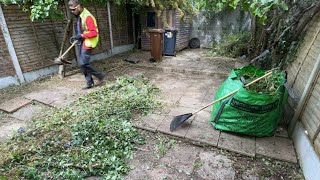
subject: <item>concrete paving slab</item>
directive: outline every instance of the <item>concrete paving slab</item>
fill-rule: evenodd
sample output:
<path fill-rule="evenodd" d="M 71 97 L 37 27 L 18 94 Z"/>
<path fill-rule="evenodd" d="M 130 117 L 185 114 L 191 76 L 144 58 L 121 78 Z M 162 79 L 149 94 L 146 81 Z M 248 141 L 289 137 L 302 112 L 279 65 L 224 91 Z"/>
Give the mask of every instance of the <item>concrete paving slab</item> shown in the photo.
<path fill-rule="evenodd" d="M 211 126 L 209 123 L 204 123 L 198 122 L 194 120 L 191 125 L 185 137 L 185 138 L 190 140 L 199 142 L 214 146 L 217 146 L 219 137 L 220 135 L 220 131 L 213 128 Z"/>
<path fill-rule="evenodd" d="M 7 122 L 0 125 L 0 141 L 8 139 L 12 137 L 14 133 L 15 132 L 21 127 L 25 127 L 25 122 L 21 121 L 18 120 L 11 117 L 8 117 L 4 120 L 1 121 Z"/>
<path fill-rule="evenodd" d="M 210 89 L 206 94 L 202 101 L 202 103 L 207 105 L 208 104 L 213 102 L 214 100 L 215 95 L 216 93 L 216 89 Z"/>
<path fill-rule="evenodd" d="M 45 90 L 42 90 L 30 93 L 24 96 L 26 98 L 31 100 L 35 100 L 42 103 L 49 105 L 54 102 L 54 97 L 53 92 L 49 91 L 51 90 L 43 89 Z"/>
<path fill-rule="evenodd" d="M 165 116 L 163 115 L 156 114 L 146 115 L 148 116 L 139 117 L 134 119 L 133 122 L 135 126 L 141 129 L 143 129 L 155 132 L 157 128 L 161 123 L 164 120 Z"/>
<path fill-rule="evenodd" d="M 297 163 L 297 158 L 294 149 L 292 141 L 286 138 L 278 137 L 268 137 L 264 138 L 256 138 L 256 153 L 265 156 L 285 161 L 290 162 Z"/>
<path fill-rule="evenodd" d="M 180 100 L 183 95 L 183 92 L 163 92 L 161 96 L 162 98 L 161 100 L 165 102 L 172 103 L 170 104 L 175 104 Z"/>
<path fill-rule="evenodd" d="M 46 89 L 28 94 L 24 96 L 24 97 L 28 99 L 35 100 L 44 104 L 55 106 L 60 106 L 60 104 L 64 104 L 68 103 L 63 101 L 67 100 L 68 95 L 70 98 L 72 95 L 77 93 L 77 90 L 75 89 L 70 88 L 61 86 L 57 87 L 54 87 L 50 89 Z"/>
<path fill-rule="evenodd" d="M 180 106 L 192 108 L 197 109 L 201 108 L 203 104 L 202 103 L 202 99 L 196 98 L 198 97 L 188 96 L 185 95 L 181 97 L 177 104 Z"/>
<path fill-rule="evenodd" d="M 215 154 L 217 153 L 209 151 L 207 152 L 201 152 L 199 155 L 199 160 L 198 164 L 202 164 L 201 165 L 198 169 L 195 169 L 195 174 L 199 177 L 204 180 L 234 180 L 235 178 L 236 173 L 232 166 L 233 162 L 232 160 L 231 160 L 226 156 L 219 154 Z"/>
<path fill-rule="evenodd" d="M 16 98 L 15 98 L 1 104 L 0 106 L 0 110 L 2 110 L 6 112 L 11 113 L 17 110 L 30 103 L 33 100 L 22 98 L 24 97 L 18 97 Z"/>
<path fill-rule="evenodd" d="M 30 104 L 22 108 L 10 115 L 11 117 L 24 121 L 29 121 L 33 119 L 34 118 L 38 117 L 40 115 L 44 114 L 44 112 L 46 112 L 51 108 L 49 107 L 39 103 L 33 103 L 35 104 Z"/>
<path fill-rule="evenodd" d="M 172 170 L 164 165 L 158 165 L 160 166 L 150 168 L 150 166 L 136 166 L 131 168 L 133 168 L 124 179 L 129 180 L 140 180 L 144 179 L 149 180 L 153 180 L 180 179 L 190 179 L 186 174 L 182 173 L 177 173 L 172 172 Z"/>
<path fill-rule="evenodd" d="M 182 78 L 167 78 L 169 79 L 165 79 L 162 81 L 159 80 L 155 83 L 161 90 L 166 91 L 166 90 L 170 92 L 184 92 L 187 90 L 185 89 L 189 87 L 189 84 L 181 79 Z"/>
<path fill-rule="evenodd" d="M 190 95 L 197 95 L 204 96 L 205 94 L 208 90 L 208 85 L 205 80 L 204 82 L 202 79 L 203 78 L 208 78 L 207 76 L 203 77 L 202 75 L 197 75 L 199 76 L 196 76 L 191 79 L 184 80 L 185 82 L 189 84 L 189 86 L 186 90 L 186 93 L 190 93 Z"/>
<path fill-rule="evenodd" d="M 253 137 L 242 135 L 234 133 L 226 132 L 221 132 L 219 140 L 218 147 L 221 148 L 239 153 L 240 154 L 242 154 L 253 157 L 255 156 L 255 138 Z"/>
<path fill-rule="evenodd" d="M 279 137 L 288 138 L 289 138 L 288 132 L 286 128 L 280 126 L 278 127 L 277 128 L 275 132 L 275 136 Z"/>
<path fill-rule="evenodd" d="M 157 128 L 157 131 L 167 134 L 179 137 L 184 138 L 191 124 L 191 121 L 187 121 L 181 124 L 175 131 L 171 132 L 170 129 L 170 124 L 174 117 L 169 115 L 165 117 L 165 118 Z"/>
<path fill-rule="evenodd" d="M 200 152 L 201 151 L 197 148 L 193 147 L 190 150 L 190 146 L 182 146 L 184 145 L 176 147 L 170 149 L 164 157 L 160 159 L 160 163 L 165 164 L 176 169 L 177 169 L 186 174 L 192 174 L 194 165 L 198 155 Z"/>
<path fill-rule="evenodd" d="M 195 117 L 193 121 L 196 122 L 208 124 L 210 123 L 211 112 L 204 110 L 201 111 L 194 115 Z M 210 110 L 210 108 L 207 109 Z"/>
<path fill-rule="evenodd" d="M 171 111 L 167 114 L 173 116 L 177 116 L 188 113 L 191 113 L 195 111 L 195 108 L 184 107 L 180 106 L 174 106 L 176 107 L 171 107 L 170 110 Z"/>

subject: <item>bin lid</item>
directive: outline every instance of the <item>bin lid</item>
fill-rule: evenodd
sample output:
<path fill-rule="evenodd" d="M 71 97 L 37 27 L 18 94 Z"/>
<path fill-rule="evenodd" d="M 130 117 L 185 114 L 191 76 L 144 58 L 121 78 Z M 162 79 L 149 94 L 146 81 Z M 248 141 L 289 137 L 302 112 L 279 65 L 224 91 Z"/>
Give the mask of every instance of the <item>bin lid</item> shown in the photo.
<path fill-rule="evenodd" d="M 164 30 L 162 29 L 149 29 L 148 32 L 159 33 L 164 33 Z"/>
<path fill-rule="evenodd" d="M 170 32 L 168 31 L 173 32 L 177 32 L 179 30 L 177 29 L 172 27 L 170 28 L 164 28 L 165 32 Z"/>

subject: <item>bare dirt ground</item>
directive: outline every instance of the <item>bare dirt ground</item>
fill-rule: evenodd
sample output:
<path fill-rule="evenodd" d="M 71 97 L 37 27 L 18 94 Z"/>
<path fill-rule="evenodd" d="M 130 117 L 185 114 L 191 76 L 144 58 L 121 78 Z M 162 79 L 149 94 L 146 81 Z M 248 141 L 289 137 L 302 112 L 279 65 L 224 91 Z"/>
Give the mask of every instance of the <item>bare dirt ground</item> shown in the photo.
<path fill-rule="evenodd" d="M 289 179 L 295 179 L 297 180 L 304 179 L 302 173 L 298 164 L 279 161 L 264 157 L 259 157 L 253 158 L 235 153 L 216 148 L 196 145 L 189 142 L 186 142 L 178 138 L 173 138 L 169 136 L 142 131 L 142 133 L 146 139 L 146 144 L 137 147 L 133 160 L 129 161 L 130 166 L 132 169 L 125 178 L 129 180 L 140 180 L 145 179 L 152 180 L 173 179 L 214 180 L 237 179 L 249 180 L 268 179 L 272 180 Z"/>

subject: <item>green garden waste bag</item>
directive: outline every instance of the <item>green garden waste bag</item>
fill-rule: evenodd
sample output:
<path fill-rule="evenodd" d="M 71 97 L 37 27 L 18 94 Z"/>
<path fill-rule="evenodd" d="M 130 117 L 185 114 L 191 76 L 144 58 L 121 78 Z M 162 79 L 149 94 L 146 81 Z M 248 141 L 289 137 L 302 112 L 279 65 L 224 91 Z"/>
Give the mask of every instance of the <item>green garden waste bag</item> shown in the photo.
<path fill-rule="evenodd" d="M 257 78 L 263 76 L 266 72 L 253 66 L 248 66 L 241 68 L 232 70 L 229 76 L 221 86 L 220 86 L 215 95 L 215 100 L 220 98 L 234 91 L 239 89 L 239 91 L 233 95 L 213 105 L 213 107 L 210 122 L 216 129 L 260 137 L 273 135 L 279 119 L 281 118 L 285 103 L 286 103 L 288 94 L 283 84 L 285 81 L 284 75 L 279 71 L 273 74 L 266 79 L 264 78 L 248 87 L 244 87 L 244 83 L 248 83 Z M 264 92 L 258 92 L 254 90 L 260 90 Z"/>

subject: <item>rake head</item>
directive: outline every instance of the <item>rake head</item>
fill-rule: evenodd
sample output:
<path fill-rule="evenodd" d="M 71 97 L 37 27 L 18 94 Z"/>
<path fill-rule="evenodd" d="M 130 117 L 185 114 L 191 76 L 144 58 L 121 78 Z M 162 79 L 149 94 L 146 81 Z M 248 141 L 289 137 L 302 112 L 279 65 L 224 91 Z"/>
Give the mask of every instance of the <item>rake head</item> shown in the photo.
<path fill-rule="evenodd" d="M 171 122 L 170 127 L 170 131 L 174 131 L 177 127 L 188 119 L 193 115 L 192 113 L 189 113 L 181 115 L 174 117 L 174 118 Z"/>
<path fill-rule="evenodd" d="M 59 65 L 66 64 L 73 64 L 70 62 L 65 60 L 61 57 L 58 57 L 54 59 L 54 63 Z"/>

